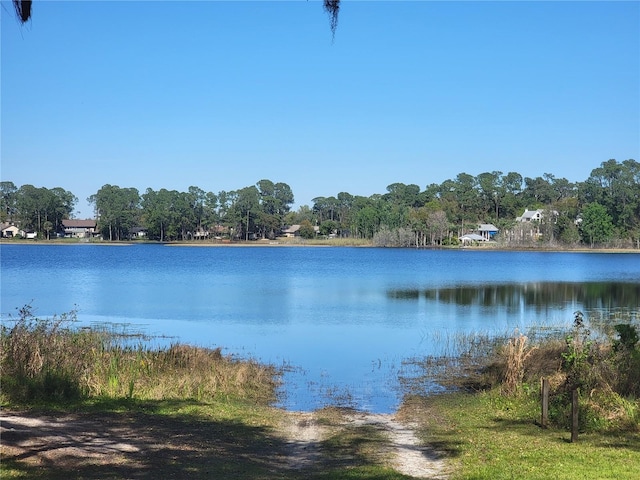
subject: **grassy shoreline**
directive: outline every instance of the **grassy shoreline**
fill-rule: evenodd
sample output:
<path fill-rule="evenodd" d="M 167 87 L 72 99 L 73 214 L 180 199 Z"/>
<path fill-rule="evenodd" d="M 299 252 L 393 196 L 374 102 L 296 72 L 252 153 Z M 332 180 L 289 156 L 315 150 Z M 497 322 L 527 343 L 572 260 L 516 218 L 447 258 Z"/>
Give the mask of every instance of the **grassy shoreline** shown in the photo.
<path fill-rule="evenodd" d="M 74 318 L 35 319 L 26 306 L 13 329 L 3 325 L 1 359 L 2 389 L 0 403 L 4 415 L 20 412 L 39 420 L 70 416 L 68 427 L 91 418 L 107 418 L 121 430 L 137 425 L 130 435 L 141 450 L 154 448 L 151 437 L 181 438 L 187 434 L 170 465 L 162 452 L 153 457 L 166 471 L 155 471 L 153 461 L 146 466 L 150 475 L 172 472 L 179 477 L 189 471 L 190 478 L 290 478 L 407 479 L 389 467 L 380 453 L 385 434 L 376 428 L 335 421 L 344 414 L 326 409 L 312 413 L 309 420 L 328 428 L 331 434 L 317 444 L 318 454 L 314 464 L 299 471 L 272 462 L 290 452 L 290 442 L 283 440 L 282 422 L 296 420 L 299 414 L 272 407 L 280 373 L 271 366 L 222 355 L 220 351 L 178 344 L 162 349 L 149 349 L 143 344 L 124 343 L 93 329 L 69 330 L 64 323 Z M 576 323 L 570 343 L 548 338 L 531 345 L 522 334 L 496 343 L 488 356 L 464 364 L 448 362 L 439 374 L 456 378 L 462 388 L 438 395 L 419 395 L 408 391 L 395 417 L 414 426 L 420 440 L 447 463 L 450 479 L 632 478 L 640 461 L 640 396 L 623 396 L 612 389 L 615 384 L 637 387 L 640 361 L 640 343 L 630 330 L 621 340 L 629 351 L 620 351 L 621 343 L 597 344 L 590 342 L 583 325 Z M 65 465 L 54 462 L 33 467 L 3 444 L 2 478 L 66 478 Z M 566 416 L 565 385 L 578 374 L 584 375 L 581 402 L 582 428 L 577 443 L 569 443 L 570 434 L 563 423 Z M 552 421 L 548 429 L 539 428 L 539 377 L 548 376 L 553 382 Z M 424 381 L 432 381 L 434 364 L 426 361 Z M 103 478 L 93 466 L 81 478 Z M 566 368 L 567 353 L 573 353 L 575 371 Z M 195 456 L 187 453 L 194 450 L 202 452 Z M 629 365 L 629 370 L 614 370 Z"/>
<path fill-rule="evenodd" d="M 600 247 L 593 248 L 582 246 L 571 247 L 565 246 L 552 246 L 510 247 L 492 243 L 483 245 L 467 246 L 452 246 L 417 248 L 413 247 L 376 247 L 370 240 L 358 239 L 316 239 L 312 240 L 279 238 L 275 240 L 238 241 L 231 242 L 215 241 L 178 241 L 166 242 L 144 241 L 107 241 L 97 240 L 85 241 L 78 239 L 29 240 L 23 239 L 0 239 L 0 245 L 92 245 L 115 246 L 127 246 L 148 244 L 172 246 L 221 248 L 253 247 L 270 248 L 297 247 L 351 247 L 374 248 L 409 248 L 419 250 L 451 250 L 492 251 L 537 252 L 560 253 L 617 253 L 640 254 L 640 249 L 611 247 L 612 248 Z"/>
<path fill-rule="evenodd" d="M 587 478 L 610 479 L 634 479 L 637 474 L 637 467 L 640 463 L 640 433 L 636 430 L 580 433 L 577 443 L 570 443 L 570 431 L 555 427 L 543 429 L 539 423 L 539 400 L 537 392 L 511 397 L 505 397 L 499 389 L 474 393 L 455 393 L 410 399 L 403 408 L 406 416 L 420 425 L 418 431 L 424 442 L 438 447 L 450 460 L 453 471 L 450 479 L 510 479 L 545 480 L 550 478 L 571 480 Z"/>

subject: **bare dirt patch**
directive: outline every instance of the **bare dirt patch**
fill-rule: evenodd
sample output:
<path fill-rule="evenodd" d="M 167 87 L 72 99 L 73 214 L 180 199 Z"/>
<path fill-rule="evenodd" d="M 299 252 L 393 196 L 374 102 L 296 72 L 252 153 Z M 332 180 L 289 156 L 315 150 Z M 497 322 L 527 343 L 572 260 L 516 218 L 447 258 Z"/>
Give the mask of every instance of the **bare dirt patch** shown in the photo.
<path fill-rule="evenodd" d="M 401 422 L 392 414 L 374 414 L 349 410 L 344 410 L 340 416 L 340 420 L 329 427 L 318 422 L 317 413 L 293 413 L 286 417 L 282 430 L 288 440 L 289 448 L 288 460 L 293 468 L 308 468 L 322 461 L 321 442 L 345 427 L 372 427 L 384 434 L 385 440 L 372 455 L 380 464 L 386 464 L 402 474 L 415 478 L 442 479 L 447 477 L 447 465 L 443 458 L 431 448 L 424 446 L 416 436 L 414 430 L 416 426 L 412 424 Z"/>
<path fill-rule="evenodd" d="M 421 444 L 414 431 L 415 425 L 399 422 L 394 415 L 356 412 L 347 416 L 348 420 L 357 425 L 369 425 L 382 430 L 388 439 L 388 443 L 382 450 L 389 453 L 391 466 L 397 471 L 405 475 L 416 478 L 445 479 L 447 470 L 445 461 L 432 449 Z"/>
<path fill-rule="evenodd" d="M 133 413 L 79 414 L 41 414 L 3 411 L 0 415 L 0 451 L 3 461 L 29 477 L 42 478 L 68 478 L 71 471 L 75 478 L 281 478 L 321 469 L 326 465 L 321 443 L 329 436 L 345 428 L 369 426 L 382 432 L 385 439 L 375 454 L 382 463 L 409 477 L 436 479 L 446 478 L 446 464 L 434 451 L 420 444 L 411 425 L 401 423 L 392 415 L 382 415 L 351 411 L 342 414 L 338 423 L 329 426 L 321 424 L 316 413 L 288 412 L 276 430 L 231 423 Z"/>
<path fill-rule="evenodd" d="M 284 418 L 281 429 L 288 447 L 287 463 L 294 469 L 300 470 L 310 468 L 319 463 L 322 458 L 320 447 L 321 441 L 325 439 L 327 435 L 327 428 L 318 424 L 315 414 L 311 413 L 297 412 L 293 412 Z"/>
<path fill-rule="evenodd" d="M 54 479 L 81 478 L 99 479 L 104 478 L 255 478 L 260 479 L 279 477 L 289 469 L 285 462 L 286 446 L 269 428 L 246 425 L 238 422 L 214 420 L 192 416 L 169 416 L 143 412 L 91 414 L 64 414 L 3 411 L 0 417 L 0 449 L 4 473 L 9 469 L 24 477 Z"/>

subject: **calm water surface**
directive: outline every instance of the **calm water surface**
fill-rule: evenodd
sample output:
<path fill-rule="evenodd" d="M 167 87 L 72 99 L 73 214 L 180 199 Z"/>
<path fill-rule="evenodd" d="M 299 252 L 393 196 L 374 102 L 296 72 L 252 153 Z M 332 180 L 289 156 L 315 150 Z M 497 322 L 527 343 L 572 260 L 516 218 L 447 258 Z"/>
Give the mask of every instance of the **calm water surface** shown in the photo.
<path fill-rule="evenodd" d="M 61 314 L 77 307 L 82 324 L 103 323 L 128 324 L 132 328 L 202 346 L 221 346 L 228 352 L 291 367 L 286 375 L 281 405 L 296 410 L 314 409 L 329 403 L 340 403 L 376 412 L 391 412 L 397 407 L 401 394 L 396 384 L 403 359 L 446 352 L 456 334 L 461 332 L 504 333 L 537 325 L 570 325 L 575 310 L 612 312 L 621 309 L 638 311 L 640 300 L 640 254 L 446 251 L 362 248 L 248 247 L 206 248 L 154 245 L 115 246 L 99 245 L 5 245 L 0 246 L 1 271 L 1 311 L 3 318 L 30 302 L 38 316 Z"/>

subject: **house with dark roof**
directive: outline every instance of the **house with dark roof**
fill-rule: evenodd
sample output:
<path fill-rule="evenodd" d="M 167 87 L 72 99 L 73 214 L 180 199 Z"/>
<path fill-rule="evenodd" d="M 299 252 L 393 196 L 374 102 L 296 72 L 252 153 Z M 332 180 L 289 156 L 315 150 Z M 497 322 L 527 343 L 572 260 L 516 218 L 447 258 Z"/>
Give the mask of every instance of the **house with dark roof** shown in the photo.
<path fill-rule="evenodd" d="M 301 226 L 299 224 L 295 224 L 283 229 L 282 230 L 282 235 L 286 237 L 293 237 L 298 236 L 300 235 L 299 231 Z"/>
<path fill-rule="evenodd" d="M 147 229 L 141 226 L 134 226 L 129 229 L 129 237 L 133 239 L 138 238 L 143 238 L 147 236 Z"/>
<path fill-rule="evenodd" d="M 66 219 L 61 221 L 64 231 L 64 236 L 72 238 L 86 238 L 98 235 L 98 232 L 96 231 L 97 223 L 95 220 L 87 219 L 83 220 L 75 219 Z"/>
<path fill-rule="evenodd" d="M 300 236 L 300 231 L 301 225 L 297 224 L 296 224 L 285 228 L 281 230 L 281 234 L 286 237 L 296 237 Z M 318 226 L 314 226 L 313 228 L 316 235 L 319 233 L 319 228 Z"/>

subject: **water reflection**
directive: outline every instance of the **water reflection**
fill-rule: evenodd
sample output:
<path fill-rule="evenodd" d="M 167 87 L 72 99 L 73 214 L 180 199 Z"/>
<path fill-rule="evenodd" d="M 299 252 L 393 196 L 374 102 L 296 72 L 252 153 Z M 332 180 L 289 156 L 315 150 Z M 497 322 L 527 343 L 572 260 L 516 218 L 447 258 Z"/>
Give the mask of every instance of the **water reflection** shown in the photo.
<path fill-rule="evenodd" d="M 421 297 L 431 301 L 462 306 L 504 307 L 510 310 L 525 307 L 533 307 L 543 309 L 575 303 L 579 304 L 586 310 L 627 308 L 636 310 L 640 304 L 640 283 L 611 282 L 538 282 L 534 283 L 513 284 L 471 285 L 450 288 L 418 289 L 388 289 L 387 296 L 392 299 L 403 300 L 419 300 Z"/>

